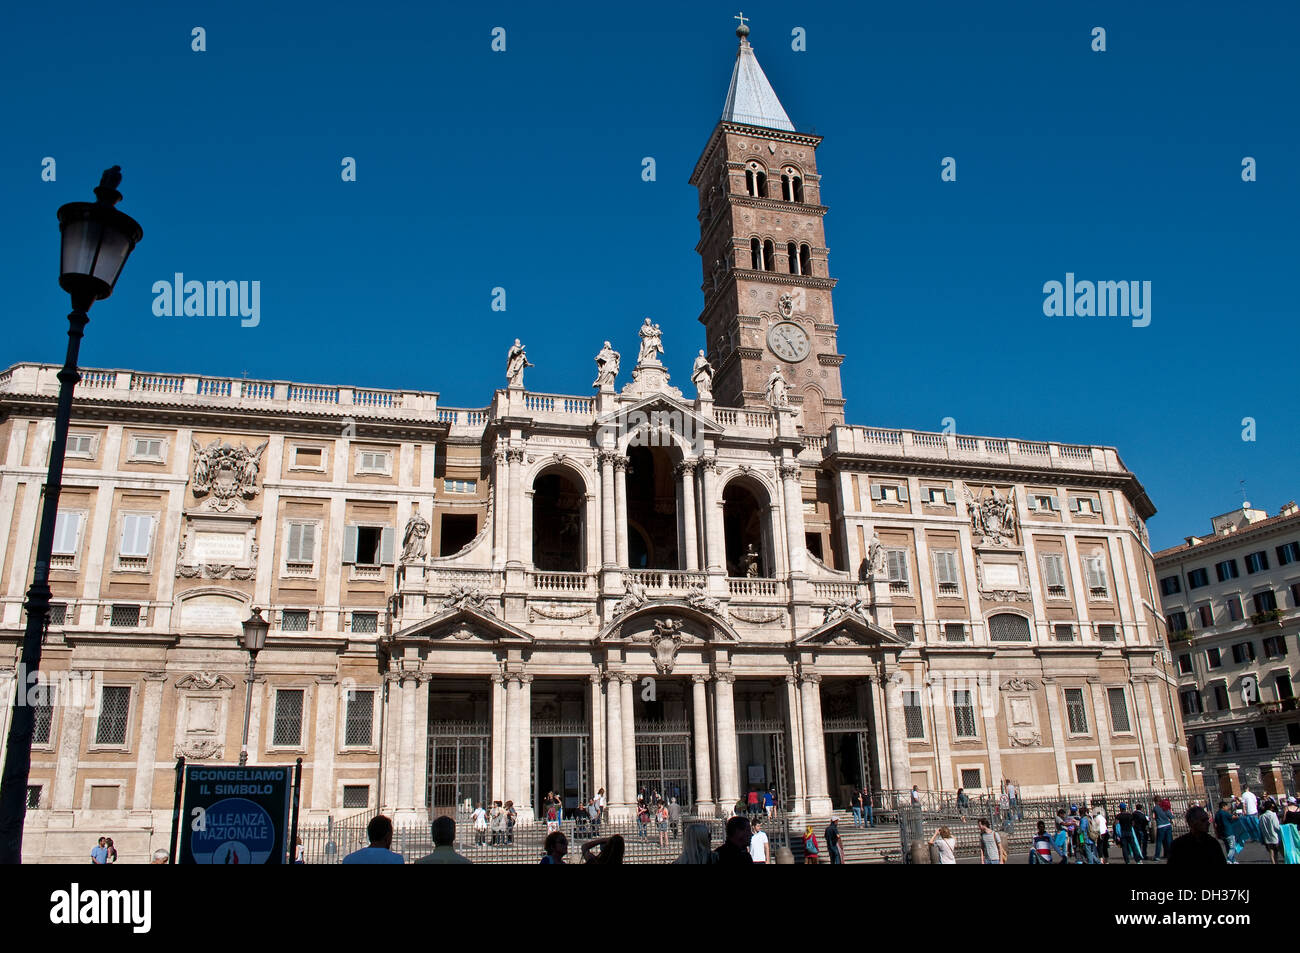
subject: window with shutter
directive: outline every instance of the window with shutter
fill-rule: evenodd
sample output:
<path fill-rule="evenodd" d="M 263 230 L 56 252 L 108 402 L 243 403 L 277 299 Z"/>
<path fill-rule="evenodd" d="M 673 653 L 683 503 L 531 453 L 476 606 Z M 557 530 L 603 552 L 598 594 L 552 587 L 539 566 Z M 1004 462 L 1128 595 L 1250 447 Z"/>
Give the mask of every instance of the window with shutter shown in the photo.
<path fill-rule="evenodd" d="M 289 523 L 287 545 L 286 562 L 292 565 L 303 566 L 310 566 L 314 564 L 315 550 L 316 524 L 304 522 Z"/>
<path fill-rule="evenodd" d="M 65 453 L 68 456 L 82 458 L 94 458 L 94 437 L 90 434 L 78 434 L 74 433 L 68 435 Z"/>
<path fill-rule="evenodd" d="M 1058 598 L 1067 596 L 1063 559 L 1060 554 L 1044 554 L 1041 558 L 1044 578 L 1049 596 Z"/>
<path fill-rule="evenodd" d="M 957 560 L 957 553 L 953 551 L 936 551 L 934 555 L 936 575 L 939 593 L 943 595 L 957 595 L 960 591 Z"/>
<path fill-rule="evenodd" d="M 356 563 L 357 559 L 359 527 L 354 525 L 346 525 L 345 531 L 342 562 L 346 564 L 351 564 Z"/>
<path fill-rule="evenodd" d="M 900 502 L 909 502 L 909 493 L 907 483 L 897 485 L 897 495 Z"/>
<path fill-rule="evenodd" d="M 872 483 L 870 487 L 871 498 L 876 501 L 881 501 L 884 497 L 884 488 L 880 484 Z"/>
<path fill-rule="evenodd" d="M 886 551 L 886 557 L 888 577 L 892 589 L 906 591 L 909 582 L 908 565 L 908 551 L 904 549 L 892 549 Z"/>
<path fill-rule="evenodd" d="M 57 513 L 53 551 L 54 555 L 76 556 L 81 517 L 79 512 L 61 512 Z"/>
<path fill-rule="evenodd" d="M 1106 595 L 1108 591 L 1107 577 L 1102 558 L 1097 556 L 1083 558 L 1086 582 L 1092 595 Z"/>
<path fill-rule="evenodd" d="M 152 531 L 153 517 L 149 515 L 135 514 L 126 514 L 123 518 L 119 552 L 119 556 L 131 558 L 147 558 L 149 554 L 149 547 Z"/>

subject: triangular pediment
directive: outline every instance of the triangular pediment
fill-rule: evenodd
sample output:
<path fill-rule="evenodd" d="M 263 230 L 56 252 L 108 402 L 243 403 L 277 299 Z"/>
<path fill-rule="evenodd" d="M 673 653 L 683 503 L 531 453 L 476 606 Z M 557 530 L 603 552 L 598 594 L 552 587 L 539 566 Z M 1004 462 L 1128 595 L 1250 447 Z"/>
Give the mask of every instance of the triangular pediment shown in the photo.
<path fill-rule="evenodd" d="M 598 428 L 614 426 L 619 428 L 619 432 L 628 432 L 643 424 L 652 428 L 658 423 L 671 423 L 676 415 L 683 421 L 690 421 L 689 426 L 681 428 L 688 433 L 708 432 L 721 434 L 725 429 L 714 420 L 697 412 L 691 404 L 663 392 L 647 395 L 620 406 L 618 410 L 599 417 L 596 422 Z"/>
<path fill-rule="evenodd" d="M 794 640 L 794 645 L 819 645 L 850 648 L 902 647 L 910 644 L 895 633 L 885 629 L 852 609 L 831 615 L 818 626 Z"/>
<path fill-rule="evenodd" d="M 489 613 L 468 607 L 451 607 L 393 633 L 388 641 L 399 643 L 449 643 L 506 644 L 525 645 L 534 643 L 533 637 L 523 630 L 499 619 Z"/>

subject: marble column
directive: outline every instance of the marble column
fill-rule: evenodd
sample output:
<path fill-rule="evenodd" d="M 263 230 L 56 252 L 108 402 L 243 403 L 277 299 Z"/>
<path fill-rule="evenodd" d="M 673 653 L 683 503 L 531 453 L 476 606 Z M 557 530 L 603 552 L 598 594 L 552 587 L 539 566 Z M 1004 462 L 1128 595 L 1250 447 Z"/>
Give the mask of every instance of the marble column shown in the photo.
<path fill-rule="evenodd" d="M 617 539 L 615 526 L 616 516 L 614 463 L 618 455 L 611 451 L 601 451 L 599 455 L 601 484 L 601 550 L 602 566 L 609 567 L 614 566 L 617 558 Z"/>
<path fill-rule="evenodd" d="M 507 449 L 509 493 L 507 525 L 507 549 L 508 563 L 516 565 L 522 564 L 522 541 L 521 537 L 523 498 L 521 483 L 521 473 L 524 451 L 520 448 Z"/>
<path fill-rule="evenodd" d="M 626 491 L 626 477 L 629 461 L 627 456 L 619 454 L 614 461 L 614 513 L 613 522 L 616 528 L 616 554 L 617 566 L 628 567 L 628 537 Z"/>
<path fill-rule="evenodd" d="M 798 465 L 782 462 L 779 468 L 783 488 L 787 550 L 789 557 L 789 571 L 796 574 L 805 572 L 805 555 L 806 545 L 802 508 L 802 493 L 799 480 L 800 469 Z"/>
<path fill-rule="evenodd" d="M 505 800 L 514 801 L 517 809 L 520 802 L 518 795 L 518 775 L 517 766 L 521 756 L 519 727 L 520 715 L 519 707 L 520 699 L 520 683 L 518 674 L 506 673 L 505 678 L 506 710 L 506 739 L 504 775 Z"/>
<path fill-rule="evenodd" d="M 510 507 L 508 493 L 508 471 L 506 463 L 506 453 L 500 442 L 493 456 L 493 479 L 492 490 L 494 498 L 493 525 L 493 543 L 492 566 L 497 569 L 502 567 L 506 559 L 508 543 L 507 526 Z"/>
<path fill-rule="evenodd" d="M 590 740 L 591 774 L 589 795 L 594 795 L 599 789 L 607 786 L 606 772 L 604 696 L 602 690 L 602 676 L 597 672 L 589 676 L 590 690 L 590 723 L 591 735 Z"/>
<path fill-rule="evenodd" d="M 702 497 L 699 502 L 704 514 L 703 522 L 705 533 L 706 568 L 710 570 L 725 570 L 724 541 L 721 514 L 717 499 L 717 461 L 715 456 L 710 455 L 699 459 L 698 464 L 702 472 Z"/>
<path fill-rule="evenodd" d="M 635 715 L 633 687 L 634 675 L 625 673 L 619 676 L 622 714 L 623 781 L 624 801 L 629 804 L 635 804 L 637 784 L 635 749 Z"/>
<path fill-rule="evenodd" d="M 79 759 L 81 752 L 84 724 L 90 711 L 74 704 L 61 710 L 59 719 L 61 728 L 58 751 L 58 759 L 53 787 L 51 807 L 55 810 L 73 810 L 76 806 L 74 802 Z M 69 672 L 70 677 L 77 678 L 85 673 Z"/>
<path fill-rule="evenodd" d="M 422 822 L 428 823 L 427 785 L 429 780 L 428 773 L 428 736 L 430 683 L 432 675 L 422 672 L 418 677 L 416 686 L 415 719 L 412 730 L 414 740 L 413 749 L 413 760 L 411 769 L 414 789 L 414 805 L 420 816 Z"/>
<path fill-rule="evenodd" d="M 531 683 L 534 677 L 529 674 L 519 675 L 519 710 L 518 714 L 519 730 L 519 749 L 517 795 L 514 799 L 520 816 L 531 820 L 533 815 L 531 777 L 532 760 L 531 713 Z"/>
<path fill-rule="evenodd" d="M 738 754 L 735 724 L 733 687 L 735 676 L 729 672 L 721 672 L 714 675 L 714 689 L 719 789 L 718 798 L 719 814 L 728 815 L 739 797 Z"/>
<path fill-rule="evenodd" d="M 797 677 L 793 674 L 785 675 L 786 692 L 787 726 L 792 760 L 790 765 L 789 776 L 791 787 L 790 797 L 795 812 L 802 813 L 806 811 L 806 765 L 804 756 L 803 733 L 803 721 L 801 715 L 801 703 Z"/>
<path fill-rule="evenodd" d="M 612 814 L 617 809 L 620 816 L 625 812 L 626 806 L 623 779 L 622 710 L 621 692 L 617 675 L 610 674 L 606 682 L 606 700 L 607 718 L 606 745 L 607 767 L 607 803 Z"/>
<path fill-rule="evenodd" d="M 685 557 L 683 568 L 688 571 L 698 571 L 698 548 L 696 535 L 695 478 L 696 460 L 686 460 L 677 468 L 680 479 L 680 489 L 682 505 L 682 522 L 684 533 L 683 545 Z"/>
<path fill-rule="evenodd" d="M 396 806 L 399 811 L 411 811 L 414 806 L 414 779 L 411 769 L 414 757 L 416 697 L 417 680 L 414 673 L 403 673 L 401 680 L 401 693 L 402 701 L 401 710 L 399 763 L 398 767 L 399 789 Z"/>
<path fill-rule="evenodd" d="M 506 796 L 505 772 L 508 761 L 506 698 L 505 677 L 500 673 L 496 673 L 491 676 L 492 692 L 491 713 L 492 717 L 491 764 L 491 800 L 505 802 Z"/>
<path fill-rule="evenodd" d="M 152 809 L 154 773 L 155 774 L 163 688 L 166 680 L 166 673 L 161 671 L 145 673 L 141 715 L 140 741 L 132 803 L 132 809 L 138 811 L 148 811 Z"/>
<path fill-rule="evenodd" d="M 820 674 L 804 673 L 800 676 L 801 686 L 801 702 L 808 805 L 809 814 L 820 814 L 830 811 L 830 799 L 827 793 L 827 777 L 824 738 L 822 730 L 820 698 Z"/>
<path fill-rule="evenodd" d="M 695 811 L 702 816 L 709 816 L 714 813 L 709 742 L 706 684 L 709 676 L 702 674 L 692 675 L 693 691 L 693 732 L 696 786 Z"/>
<path fill-rule="evenodd" d="M 332 674 L 318 681 L 316 688 L 316 724 L 311 771 L 311 810 L 330 811 L 334 806 L 334 789 L 333 781 L 336 741 L 335 729 L 340 689 Z"/>
<path fill-rule="evenodd" d="M 886 710 L 889 739 L 890 772 L 893 786 L 896 791 L 907 791 L 912 787 L 909 749 L 907 741 L 902 687 L 904 676 L 898 671 L 886 672 L 884 685 Z"/>

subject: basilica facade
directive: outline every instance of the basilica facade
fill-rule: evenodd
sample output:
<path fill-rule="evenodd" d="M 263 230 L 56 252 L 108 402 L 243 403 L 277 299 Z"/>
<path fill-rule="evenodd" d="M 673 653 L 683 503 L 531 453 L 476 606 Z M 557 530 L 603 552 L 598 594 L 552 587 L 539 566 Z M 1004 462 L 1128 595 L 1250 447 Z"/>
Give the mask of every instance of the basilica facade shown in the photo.
<path fill-rule="evenodd" d="M 239 643 L 241 623 L 257 607 L 272 625 L 256 662 L 248 729 L 250 764 L 304 763 L 302 809 L 307 820 L 380 809 L 409 824 L 480 801 L 512 800 L 526 820 L 551 790 L 573 808 L 603 788 L 613 815 L 626 817 L 642 789 L 677 797 L 689 813 L 725 813 L 751 789 L 773 790 L 783 810 L 815 817 L 845 806 L 851 789 L 990 792 L 1010 778 L 1028 795 L 1178 786 L 1190 780 L 1144 524 L 1155 508 L 1113 448 L 846 425 L 817 152 L 821 138 L 795 131 L 742 31 L 727 102 L 690 179 L 699 192 L 704 346 L 674 340 L 646 318 L 634 362 L 603 345 L 591 391 L 575 395 L 530 392 L 526 341 L 508 348 L 504 384 L 481 409 L 442 408 L 436 394 L 120 370 L 85 370 L 78 386 L 51 571 L 54 602 L 42 667 L 58 684 L 91 686 L 85 705 L 39 698 L 25 846 L 28 859 L 83 859 L 89 834 L 111 833 L 128 856 L 165 844 L 170 830 L 175 760 L 233 764 L 241 749 L 248 656 Z M 58 383 L 54 366 L 18 363 L 0 375 L 0 526 L 5 536 L 0 694 L 29 690 L 16 670 Z M 672 381 L 662 357 L 677 347 L 697 353 L 690 381 Z"/>

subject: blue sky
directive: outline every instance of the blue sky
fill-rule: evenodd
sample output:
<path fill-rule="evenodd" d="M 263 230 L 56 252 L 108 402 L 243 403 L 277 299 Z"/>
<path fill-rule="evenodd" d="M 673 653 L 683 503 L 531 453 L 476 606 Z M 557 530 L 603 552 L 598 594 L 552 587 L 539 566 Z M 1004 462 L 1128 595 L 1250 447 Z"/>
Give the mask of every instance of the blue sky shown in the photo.
<path fill-rule="evenodd" d="M 670 370 L 683 383 L 702 337 L 695 193 L 686 180 L 721 110 L 735 54 L 737 3 L 374 5 L 314 3 L 25 4 L 8 12 L 0 46 L 1 193 L 8 216 L 0 267 L 9 318 L 0 363 L 61 360 L 68 300 L 57 287 L 57 206 L 88 198 L 105 166 L 123 165 L 122 206 L 146 231 L 112 299 L 94 307 L 82 364 L 436 391 L 445 406 L 483 406 L 503 380 L 504 350 L 517 335 L 530 347 L 529 389 L 587 394 L 601 340 L 634 355 L 637 325 L 648 314 L 663 326 Z M 1296 4 L 944 3 L 744 6 L 758 57 L 797 128 L 825 136 L 819 159 L 850 423 L 937 430 L 952 416 L 959 432 L 1116 445 L 1161 510 L 1150 524 L 1155 547 L 1170 545 L 1240 503 L 1239 481 L 1269 511 L 1300 494 L 1295 288 L 1300 154 Z M 261 324 L 246 329 L 233 318 L 155 317 L 151 286 L 179 271 L 191 279 L 261 281 Z M 1152 321 L 1044 317 L 1042 285 L 1069 272 L 1083 279 L 1152 281 Z M 942 157 L 957 158 L 957 182 L 940 182 Z M 357 182 L 340 181 L 342 157 L 357 158 Z M 1241 181 L 1242 157 L 1256 157 L 1258 182 Z M 192 27 L 206 28 L 207 52 L 191 51 Z M 1106 28 L 1107 52 L 1091 51 L 1092 27 Z M 492 288 L 506 288 L 507 311 L 491 311 Z M 57 181 L 40 180 L 45 156 L 57 159 Z M 506 28 L 506 52 L 489 48 L 495 26 Z M 1242 441 L 1242 417 L 1256 419 L 1257 440 Z M 657 180 L 641 180 L 644 156 L 656 158 Z M 806 30 L 807 51 L 791 49 L 794 28 Z"/>

